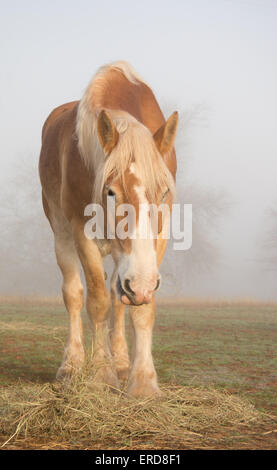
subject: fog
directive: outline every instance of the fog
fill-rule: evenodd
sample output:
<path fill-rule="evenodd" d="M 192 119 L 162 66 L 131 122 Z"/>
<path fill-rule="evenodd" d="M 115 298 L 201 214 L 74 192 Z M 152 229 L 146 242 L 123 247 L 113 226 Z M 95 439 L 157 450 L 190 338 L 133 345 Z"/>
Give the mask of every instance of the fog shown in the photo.
<path fill-rule="evenodd" d="M 42 125 L 50 111 L 57 105 L 80 98 L 87 84 L 99 66 L 115 60 L 128 60 L 152 87 L 167 118 L 176 109 L 180 114 L 180 125 L 176 145 L 178 163 L 177 186 L 177 201 L 193 204 L 193 233 L 192 248 L 186 252 L 174 252 L 170 243 L 162 266 L 163 282 L 160 295 L 214 298 L 250 298 L 276 301 L 277 253 L 277 189 L 276 185 L 277 149 L 277 3 L 269 0 L 215 0 L 130 2 L 122 1 L 101 3 L 87 0 L 50 2 L 34 1 L 11 1 L 2 6 L 0 23 L 1 69 L 0 121 L 1 149 L 0 195 L 1 199 L 0 294 L 22 294 L 55 295 L 60 293 L 61 279 L 54 256 L 52 233 L 42 211 L 37 170 Z"/>

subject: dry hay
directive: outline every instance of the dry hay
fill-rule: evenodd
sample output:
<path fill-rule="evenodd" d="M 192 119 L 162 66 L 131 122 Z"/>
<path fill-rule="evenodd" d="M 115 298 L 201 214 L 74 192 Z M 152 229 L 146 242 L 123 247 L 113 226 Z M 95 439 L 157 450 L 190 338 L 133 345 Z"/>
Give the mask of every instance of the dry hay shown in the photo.
<path fill-rule="evenodd" d="M 126 395 L 125 391 L 113 390 L 95 386 L 88 374 L 84 373 L 73 378 L 67 385 L 55 384 L 18 384 L 0 389 L 0 434 L 3 448 L 16 448 L 16 442 L 25 443 L 25 447 L 37 448 L 34 443 L 38 442 L 41 449 L 47 442 L 46 448 L 81 448 L 85 449 L 168 448 L 211 448 L 212 436 L 223 431 L 227 436 L 229 431 L 239 426 L 246 430 L 269 419 L 255 409 L 253 405 L 237 396 L 211 388 L 172 386 L 162 386 L 163 396 L 159 398 L 134 399 Z"/>

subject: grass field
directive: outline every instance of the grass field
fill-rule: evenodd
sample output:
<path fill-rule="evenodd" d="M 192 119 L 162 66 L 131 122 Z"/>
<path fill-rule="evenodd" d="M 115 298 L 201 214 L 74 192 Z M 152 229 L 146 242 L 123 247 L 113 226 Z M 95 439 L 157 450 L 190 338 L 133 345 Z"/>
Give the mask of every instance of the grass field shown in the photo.
<path fill-rule="evenodd" d="M 153 350 L 154 359 L 160 383 L 184 386 L 188 391 L 200 387 L 208 390 L 212 387 L 219 391 L 226 391 L 253 404 L 256 410 L 271 416 L 267 420 L 252 426 L 239 426 L 235 428 L 206 429 L 199 440 L 189 446 L 196 448 L 277 448 L 277 425 L 274 417 L 277 415 L 277 359 L 276 349 L 277 329 L 277 305 L 270 304 L 207 302 L 179 302 L 175 304 L 160 303 L 157 307 L 157 315 L 154 335 Z M 0 386 L 2 391 L 13 385 L 18 388 L 18 382 L 35 386 L 53 381 L 57 369 L 60 364 L 67 335 L 67 317 L 63 304 L 52 302 L 22 302 L 5 300 L 0 305 Z M 10 442 L 7 448 L 38 448 L 41 443 L 35 443 L 31 438 L 23 441 L 19 437 Z M 132 445 L 138 448 L 160 447 L 147 435 L 144 440 Z M 87 318 L 84 313 L 85 341 L 88 349 L 91 339 L 91 333 Z M 182 448 L 187 446 L 179 441 L 175 444 Z M 42 439 L 44 448 L 48 448 L 46 440 Z M 2 432 L 2 442 L 7 438 Z M 101 441 L 97 447 L 101 449 Z"/>

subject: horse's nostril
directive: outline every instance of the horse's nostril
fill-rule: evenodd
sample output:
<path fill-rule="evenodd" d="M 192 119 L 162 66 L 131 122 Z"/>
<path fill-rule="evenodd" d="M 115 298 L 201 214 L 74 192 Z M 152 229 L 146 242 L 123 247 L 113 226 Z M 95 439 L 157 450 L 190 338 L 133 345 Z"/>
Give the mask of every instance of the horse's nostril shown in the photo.
<path fill-rule="evenodd" d="M 124 282 L 124 289 L 129 293 L 134 295 L 135 294 L 133 290 L 131 289 L 130 284 L 130 280 L 128 279 L 127 278 Z"/>
<path fill-rule="evenodd" d="M 157 290 L 159 288 L 161 280 L 160 282 L 160 278 L 159 280 L 158 278 L 156 286 L 154 290 Z"/>

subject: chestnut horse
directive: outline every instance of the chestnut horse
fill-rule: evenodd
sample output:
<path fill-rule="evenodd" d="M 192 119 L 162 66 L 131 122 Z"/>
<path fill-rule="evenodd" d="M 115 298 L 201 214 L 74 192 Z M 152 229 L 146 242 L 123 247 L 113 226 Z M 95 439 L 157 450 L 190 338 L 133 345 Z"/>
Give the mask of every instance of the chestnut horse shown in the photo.
<path fill-rule="evenodd" d="M 87 289 L 86 307 L 93 330 L 93 361 L 96 371 L 96 381 L 119 388 L 119 379 L 128 379 L 128 393 L 134 396 L 146 396 L 160 392 L 152 357 L 152 332 L 154 321 L 154 292 L 160 284 L 159 268 L 164 254 L 167 240 L 161 236 L 161 226 L 157 237 L 141 238 L 138 233 L 141 206 L 164 203 L 172 207 L 175 186 L 176 160 L 174 145 L 178 116 L 177 111 L 166 121 L 151 89 L 127 62 L 117 62 L 100 68 L 90 83 L 81 100 L 64 104 L 54 109 L 45 122 L 42 133 L 42 144 L 39 166 L 44 210 L 54 234 L 56 258 L 63 277 L 62 291 L 65 305 L 69 315 L 69 335 L 62 363 L 57 373 L 57 379 L 69 378 L 74 370 L 80 370 L 85 359 L 81 315 L 83 304 L 83 288 L 80 277 L 79 260 L 84 271 Z M 86 236 L 84 227 L 88 219 L 84 212 L 87 205 L 94 202 L 100 204 L 106 216 L 108 196 L 113 199 L 115 207 L 119 204 L 131 204 L 136 209 L 135 230 L 136 237 L 91 239 Z M 133 352 L 130 364 L 125 336 L 124 317 L 125 304 L 129 306 L 133 337 Z M 111 296 L 106 288 L 103 258 L 110 253 L 114 262 L 114 270 L 111 281 Z M 116 215 L 115 225 L 123 218 Z"/>

